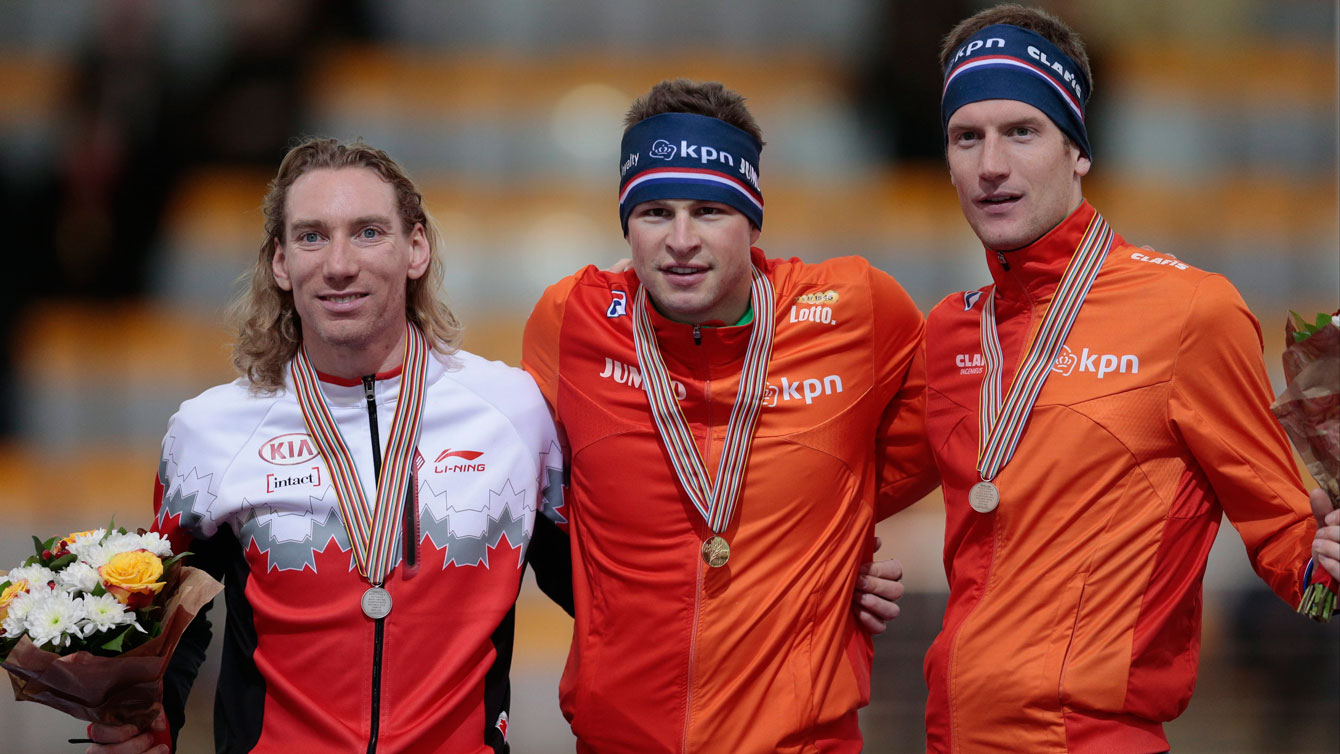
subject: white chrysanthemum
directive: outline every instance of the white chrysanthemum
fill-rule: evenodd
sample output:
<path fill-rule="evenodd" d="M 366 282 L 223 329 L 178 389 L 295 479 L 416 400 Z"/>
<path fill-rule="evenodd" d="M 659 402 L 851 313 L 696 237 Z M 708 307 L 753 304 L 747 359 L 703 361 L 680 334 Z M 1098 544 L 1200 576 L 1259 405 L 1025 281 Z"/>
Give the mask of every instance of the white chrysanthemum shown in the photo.
<path fill-rule="evenodd" d="M 84 602 L 60 590 L 53 590 L 46 594 L 34 593 L 31 598 L 33 602 L 29 609 L 24 623 L 30 640 L 38 646 L 63 647 L 69 645 L 72 639 L 83 636 L 79 623 L 87 617 Z"/>
<path fill-rule="evenodd" d="M 98 631 L 107 631 L 128 624 L 133 624 L 137 626 L 135 613 L 128 610 L 110 594 L 97 596 L 88 595 L 82 598 L 87 619 L 83 632 L 84 638 Z"/>
<path fill-rule="evenodd" d="M 89 544 L 82 548 L 78 559 L 96 570 L 106 564 L 107 562 L 117 551 L 98 544 Z"/>
<path fill-rule="evenodd" d="M 8 606 L 6 618 L 0 623 L 3 627 L 5 638 L 18 638 L 26 631 L 26 618 L 30 609 L 35 602 L 33 595 L 27 591 L 15 595 Z"/>
<path fill-rule="evenodd" d="M 57 573 L 56 577 L 58 585 L 67 589 L 83 592 L 92 592 L 100 582 L 100 577 L 97 570 L 86 562 L 76 561 Z"/>
<path fill-rule="evenodd" d="M 170 542 L 160 534 L 156 532 L 148 532 L 142 535 L 137 535 L 139 542 L 139 547 L 134 549 L 143 549 L 161 558 L 168 558 L 173 554 Z"/>
<path fill-rule="evenodd" d="M 56 580 L 56 573 L 38 563 L 30 566 L 24 566 L 10 570 L 4 579 L 13 582 L 21 580 L 28 580 L 31 590 L 36 590 L 39 586 L 44 587 L 52 581 Z"/>
<path fill-rule="evenodd" d="M 86 533 L 82 533 L 75 537 L 74 541 L 68 546 L 68 550 L 83 560 L 85 550 L 90 547 L 98 546 L 106 531 L 103 527 Z"/>
<path fill-rule="evenodd" d="M 101 547 L 113 554 L 141 549 L 141 543 L 139 535 L 130 532 L 126 533 L 113 532 L 102 542 Z"/>

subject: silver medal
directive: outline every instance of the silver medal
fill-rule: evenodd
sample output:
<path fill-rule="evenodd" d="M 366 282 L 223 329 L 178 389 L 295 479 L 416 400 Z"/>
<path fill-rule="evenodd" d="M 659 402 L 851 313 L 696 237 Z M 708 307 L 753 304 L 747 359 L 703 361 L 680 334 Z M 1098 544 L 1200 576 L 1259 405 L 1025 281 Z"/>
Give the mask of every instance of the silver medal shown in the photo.
<path fill-rule="evenodd" d="M 1000 494 L 998 488 L 992 483 L 988 481 L 981 481 L 971 487 L 968 498 L 970 506 L 973 510 L 983 514 L 993 512 L 1000 503 Z"/>
<path fill-rule="evenodd" d="M 372 586 L 364 592 L 361 599 L 361 607 L 364 614 L 373 619 L 380 619 L 386 617 L 392 609 L 392 598 L 388 591 L 378 586 Z"/>

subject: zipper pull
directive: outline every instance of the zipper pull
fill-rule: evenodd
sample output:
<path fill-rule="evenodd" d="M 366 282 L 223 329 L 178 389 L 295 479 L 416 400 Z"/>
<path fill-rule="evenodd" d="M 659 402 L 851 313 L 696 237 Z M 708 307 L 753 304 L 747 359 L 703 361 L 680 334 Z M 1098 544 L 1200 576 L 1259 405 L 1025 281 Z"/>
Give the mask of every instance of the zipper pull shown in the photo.
<path fill-rule="evenodd" d="M 366 375 L 362 377 L 365 396 L 369 406 L 375 405 L 375 375 Z"/>
<path fill-rule="evenodd" d="M 692 331 L 695 344 L 700 346 L 702 341 L 701 338 L 701 328 L 699 324 L 695 324 Z"/>
<path fill-rule="evenodd" d="M 997 258 L 1004 270 L 1008 271 L 1010 270 L 1010 266 L 1004 254 L 1000 251 L 996 251 Z"/>

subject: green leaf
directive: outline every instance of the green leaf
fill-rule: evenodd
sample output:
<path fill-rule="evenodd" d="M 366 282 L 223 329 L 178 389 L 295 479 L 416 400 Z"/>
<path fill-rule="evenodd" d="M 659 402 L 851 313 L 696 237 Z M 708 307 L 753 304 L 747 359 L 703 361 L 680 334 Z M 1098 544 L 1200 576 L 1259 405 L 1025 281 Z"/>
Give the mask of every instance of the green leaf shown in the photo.
<path fill-rule="evenodd" d="M 91 592 L 92 596 L 101 596 L 107 594 L 104 584 L 100 580 Z"/>
<path fill-rule="evenodd" d="M 51 562 L 47 567 L 54 571 L 60 570 L 76 560 L 76 555 L 72 553 L 67 553 L 51 561 Z"/>
<path fill-rule="evenodd" d="M 60 537 L 54 536 L 42 543 L 42 550 L 49 550 Z"/>
<path fill-rule="evenodd" d="M 130 625 L 118 633 L 111 639 L 101 645 L 100 648 L 114 652 L 121 652 L 123 643 L 129 631 L 133 630 L 133 625 Z"/>
<path fill-rule="evenodd" d="M 173 556 L 164 561 L 163 564 L 165 570 L 176 564 L 186 556 L 192 553 L 188 552 L 184 552 Z"/>
<path fill-rule="evenodd" d="M 26 559 L 24 563 L 24 567 L 31 566 L 40 563 L 41 561 L 40 555 L 34 555 Z"/>
<path fill-rule="evenodd" d="M 1318 314 L 1315 324 L 1311 327 L 1314 333 L 1329 324 L 1332 316 L 1323 312 Z"/>
<path fill-rule="evenodd" d="M 38 539 L 34 534 L 32 539 L 35 549 L 36 555 L 40 557 L 41 552 L 44 549 L 42 541 Z"/>
<path fill-rule="evenodd" d="M 0 592 L 2 592 L 11 585 L 12 581 L 7 580 L 0 583 Z"/>

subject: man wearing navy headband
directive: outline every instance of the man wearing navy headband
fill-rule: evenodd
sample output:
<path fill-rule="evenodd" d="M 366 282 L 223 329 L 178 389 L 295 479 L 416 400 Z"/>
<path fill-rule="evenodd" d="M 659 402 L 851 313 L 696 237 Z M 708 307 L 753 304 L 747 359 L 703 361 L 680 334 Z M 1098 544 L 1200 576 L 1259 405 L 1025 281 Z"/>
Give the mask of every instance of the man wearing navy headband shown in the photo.
<path fill-rule="evenodd" d="M 584 752 L 859 752 L 862 746 L 856 710 L 868 700 L 873 645 L 852 608 L 852 590 L 868 585 L 860 564 L 871 559 L 873 522 L 917 500 L 936 484 L 924 437 L 923 318 L 897 282 L 857 257 L 815 264 L 769 258 L 753 246 L 763 227 L 759 129 L 740 96 L 718 85 L 665 81 L 631 107 L 619 160 L 619 217 L 632 253 L 632 270 L 615 274 L 589 267 L 547 289 L 527 324 L 523 360 L 553 409 L 572 462 L 565 511 L 571 511 L 576 619 L 572 648 L 560 688 L 561 704 Z"/>
<path fill-rule="evenodd" d="M 985 246 L 992 285 L 945 298 L 927 318 L 928 432 L 943 482 L 947 516 L 945 560 L 951 592 L 942 630 L 926 656 L 928 752 L 1163 752 L 1169 748 L 1162 725 L 1185 710 L 1195 681 L 1200 637 L 1201 580 L 1223 511 L 1238 530 L 1257 573 L 1288 603 L 1299 603 L 1316 526 L 1285 436 L 1268 408 L 1273 396 L 1262 361 L 1260 328 L 1230 283 L 1165 254 L 1131 245 L 1113 232 L 1080 190 L 1093 160 L 1083 115 L 1092 80 L 1081 40 L 1053 16 L 1012 4 L 989 9 L 964 21 L 948 35 L 940 57 L 945 75 L 942 110 L 948 167 L 966 219 Z"/>

